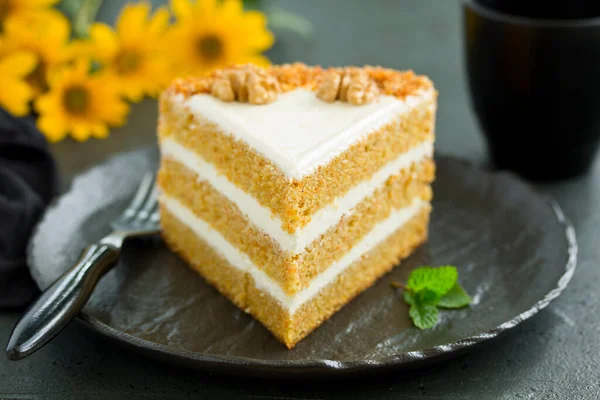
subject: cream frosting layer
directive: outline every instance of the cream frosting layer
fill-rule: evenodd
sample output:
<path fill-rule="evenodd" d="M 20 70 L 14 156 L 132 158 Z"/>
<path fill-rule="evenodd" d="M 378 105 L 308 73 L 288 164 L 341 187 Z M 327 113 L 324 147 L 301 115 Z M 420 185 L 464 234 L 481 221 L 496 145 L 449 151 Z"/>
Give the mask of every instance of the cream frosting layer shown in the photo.
<path fill-rule="evenodd" d="M 280 95 L 276 102 L 259 106 L 246 103 L 232 102 L 224 102 L 208 94 L 196 94 L 187 99 L 180 98 L 184 105 L 190 112 L 217 125 L 225 132 L 244 142 L 278 166 L 285 175 L 291 179 L 299 179 L 313 172 L 318 166 L 326 164 L 357 141 L 383 126 L 399 115 L 424 102 L 431 102 L 435 94 L 434 90 L 422 92 L 414 96 L 409 96 L 403 101 L 391 96 L 379 96 L 375 102 L 358 107 L 345 102 L 327 103 L 317 98 L 314 92 L 303 88 L 299 88 Z"/>
<path fill-rule="evenodd" d="M 414 147 L 380 169 L 368 180 L 358 183 L 342 197 L 338 198 L 331 204 L 321 209 L 313 215 L 310 222 L 300 230 L 290 234 L 282 228 L 282 220 L 272 213 L 270 209 L 261 205 L 255 198 L 232 183 L 213 166 L 205 161 L 197 154 L 171 139 L 165 139 L 160 145 L 162 154 L 179 162 L 198 175 L 199 179 L 206 180 L 218 191 L 238 207 L 248 220 L 275 240 L 283 250 L 296 254 L 303 252 L 308 246 L 333 226 L 338 223 L 343 216 L 349 213 L 365 199 L 372 195 L 378 188 L 382 187 L 389 178 L 413 164 L 433 155 L 433 143 L 429 140 Z"/>
<path fill-rule="evenodd" d="M 162 195 L 161 202 L 179 221 L 186 225 L 201 239 L 207 243 L 228 261 L 230 265 L 249 274 L 253 279 L 257 288 L 267 293 L 279 302 L 291 315 L 328 285 L 335 281 L 336 277 L 393 233 L 399 229 L 420 211 L 427 203 L 416 197 L 410 206 L 392 211 L 388 218 L 380 222 L 367 234 L 345 255 L 312 280 L 307 288 L 291 296 L 285 293 L 278 283 L 272 279 L 254 264 L 247 255 L 241 252 L 208 224 L 198 217 L 188 208 L 173 197 Z"/>

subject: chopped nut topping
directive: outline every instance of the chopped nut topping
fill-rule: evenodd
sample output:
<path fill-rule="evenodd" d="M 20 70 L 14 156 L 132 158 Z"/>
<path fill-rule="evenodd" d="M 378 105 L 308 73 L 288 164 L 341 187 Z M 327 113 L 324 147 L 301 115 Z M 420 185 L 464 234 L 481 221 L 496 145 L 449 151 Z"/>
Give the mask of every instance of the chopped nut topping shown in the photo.
<path fill-rule="evenodd" d="M 252 104 L 265 104 L 273 102 L 277 98 L 277 94 L 280 90 L 278 81 L 270 75 L 256 73 L 252 71 L 247 74 L 247 86 L 249 102 Z"/>
<path fill-rule="evenodd" d="M 246 82 L 247 79 L 247 75 L 246 71 L 230 71 L 227 75 L 231 83 L 233 90 L 235 94 L 235 97 L 238 102 L 248 102 L 248 90 Z"/>
<path fill-rule="evenodd" d="M 232 82 L 226 78 L 220 78 L 215 81 L 211 89 L 211 94 L 216 97 L 223 101 L 230 102 L 234 101 L 236 96 L 235 95 L 234 90 L 232 86 Z"/>
<path fill-rule="evenodd" d="M 347 101 L 347 92 L 352 80 L 352 79 L 350 74 L 345 72 L 342 77 L 340 86 L 339 95 L 339 100 L 345 102 Z"/>
<path fill-rule="evenodd" d="M 278 80 L 263 70 L 253 66 L 247 66 L 244 68 L 232 69 L 219 71 L 215 74 L 210 91 L 211 95 L 228 102 L 234 101 L 243 102 L 248 102 L 252 104 L 266 104 L 275 100 L 280 89 Z"/>
<path fill-rule="evenodd" d="M 370 103 L 375 99 L 379 92 L 378 86 L 369 76 L 365 71 L 361 70 L 347 68 L 342 73 L 334 72 L 328 73 L 317 90 L 317 97 L 325 101 L 332 102 L 338 99 L 344 102 L 348 102 L 354 105 L 362 105 Z"/>
<path fill-rule="evenodd" d="M 180 94 L 187 97 L 199 93 L 211 94 L 216 97 L 230 99 L 226 83 L 217 83 L 221 79 L 228 79 L 234 94 L 234 101 L 251 103 L 247 79 L 248 72 L 252 72 L 259 77 L 264 78 L 269 82 L 259 84 L 260 88 L 256 87 L 253 96 L 253 101 L 272 101 L 278 93 L 284 93 L 299 88 L 315 91 L 318 98 L 328 102 L 337 100 L 346 101 L 352 104 L 366 104 L 372 101 L 379 93 L 393 96 L 401 100 L 420 91 L 435 90 L 432 82 L 425 76 L 416 75 L 413 71 L 401 71 L 375 66 L 332 68 L 325 69 L 319 66 L 310 66 L 300 63 L 274 65 L 264 69 L 251 64 L 233 65 L 227 68 L 214 71 L 205 76 L 176 79 L 165 92 L 165 95 Z M 268 87 L 275 88 L 273 93 Z"/>
<path fill-rule="evenodd" d="M 317 87 L 316 93 L 317 97 L 324 101 L 329 102 L 333 102 L 337 99 L 340 90 L 341 76 L 339 73 L 331 72 L 326 75 L 321 85 Z"/>
<path fill-rule="evenodd" d="M 374 101 L 377 96 L 379 92 L 377 85 L 373 82 L 369 81 L 365 82 L 359 81 L 353 81 L 349 86 L 346 93 L 347 99 L 348 102 L 354 105 L 361 105 L 368 104 Z"/>

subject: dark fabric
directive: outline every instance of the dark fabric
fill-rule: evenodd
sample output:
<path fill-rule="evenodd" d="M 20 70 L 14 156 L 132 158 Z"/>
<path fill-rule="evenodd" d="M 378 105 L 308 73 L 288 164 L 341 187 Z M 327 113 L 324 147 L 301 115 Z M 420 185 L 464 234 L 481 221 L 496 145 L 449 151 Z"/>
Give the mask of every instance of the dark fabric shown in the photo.
<path fill-rule="evenodd" d="M 40 217 L 45 207 L 58 191 L 58 175 L 56 165 L 49 151 L 44 137 L 37 129 L 33 120 L 26 118 L 15 118 L 0 108 L 0 308 L 22 307 L 28 303 L 38 291 L 30 276 L 26 263 L 26 249 L 32 230 Z"/>

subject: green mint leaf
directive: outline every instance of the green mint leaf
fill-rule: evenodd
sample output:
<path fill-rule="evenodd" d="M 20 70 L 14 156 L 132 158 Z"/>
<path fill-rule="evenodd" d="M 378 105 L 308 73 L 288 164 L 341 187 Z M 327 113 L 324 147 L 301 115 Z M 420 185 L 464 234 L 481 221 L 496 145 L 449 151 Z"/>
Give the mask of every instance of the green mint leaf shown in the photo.
<path fill-rule="evenodd" d="M 438 319 L 438 310 L 435 305 L 421 304 L 417 301 L 412 304 L 409 310 L 409 314 L 415 326 L 420 329 L 425 329 L 432 328 L 436 323 Z"/>
<path fill-rule="evenodd" d="M 465 291 L 458 282 L 445 294 L 441 297 L 437 305 L 439 307 L 444 308 L 448 308 L 452 309 L 465 307 L 471 303 L 472 299 Z"/>
<path fill-rule="evenodd" d="M 449 266 L 437 267 L 439 268 L 425 267 L 418 268 L 412 271 L 409 277 L 407 287 L 414 292 L 417 293 L 425 289 L 427 289 L 435 293 L 440 297 L 447 293 L 455 284 L 458 278 L 458 273 L 455 267 Z"/>
<path fill-rule="evenodd" d="M 418 301 L 422 304 L 427 305 L 431 305 L 436 306 L 439 301 L 441 297 L 441 295 L 437 292 L 433 290 L 428 289 L 424 289 L 416 293 L 417 298 L 418 296 Z"/>
<path fill-rule="evenodd" d="M 438 268 L 426 267 L 421 267 L 412 271 L 409 277 L 407 285 L 400 283 L 392 282 L 393 287 L 403 289 L 403 299 L 410 306 L 409 311 L 409 316 L 412 320 L 415 326 L 420 329 L 426 329 L 431 328 L 437 324 L 439 310 L 438 307 L 447 309 L 460 308 L 466 306 L 472 302 L 471 298 L 465 291 L 458 282 L 458 273 L 456 268 L 452 266 L 443 266 Z"/>
<path fill-rule="evenodd" d="M 407 304 L 412 305 L 416 302 L 425 305 L 436 305 L 439 301 L 441 297 L 435 292 L 428 289 L 425 289 L 416 293 L 409 290 L 404 290 L 403 295 L 404 300 Z"/>

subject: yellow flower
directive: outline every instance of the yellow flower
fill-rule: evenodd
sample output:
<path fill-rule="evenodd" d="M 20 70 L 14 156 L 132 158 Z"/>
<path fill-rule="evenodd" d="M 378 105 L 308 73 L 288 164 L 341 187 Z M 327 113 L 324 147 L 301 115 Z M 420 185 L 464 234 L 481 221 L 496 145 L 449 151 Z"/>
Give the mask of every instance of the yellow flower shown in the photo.
<path fill-rule="evenodd" d="M 237 63 L 252 63 L 263 66 L 268 65 L 270 61 L 260 53 L 272 46 L 274 39 L 272 33 L 266 29 L 266 17 L 262 13 L 255 11 L 244 11 L 242 0 L 226 0 L 222 1 L 212 0 L 171 0 L 170 4 L 176 20 L 168 36 L 168 48 L 176 68 L 174 72 L 176 76 L 192 74 L 199 75 L 209 72 L 213 69 Z"/>
<path fill-rule="evenodd" d="M 33 96 L 33 91 L 29 85 L 23 79 L 36 67 L 36 59 L 34 55 L 25 51 L 20 51 L 5 55 L 0 58 L 0 107 L 2 107 L 14 115 L 21 116 L 28 114 L 29 110 L 29 103 Z"/>
<path fill-rule="evenodd" d="M 90 29 L 90 40 L 87 44 L 88 55 L 101 64 L 103 73 L 109 74 L 115 80 L 123 95 L 133 101 L 140 101 L 144 95 L 156 96 L 170 80 L 168 59 L 159 50 L 160 44 L 167 29 L 170 16 L 168 10 L 161 8 L 150 17 L 151 5 L 146 2 L 136 4 L 129 4 L 124 7 L 116 23 L 116 31 L 104 23 L 95 23 Z M 84 41 L 83 47 L 87 46 Z"/>
<path fill-rule="evenodd" d="M 68 43 L 70 35 L 70 28 L 68 20 L 62 14 L 31 14 L 18 19 L 12 19 L 6 22 L 4 28 L 5 46 L 7 51 L 26 50 L 33 53 L 39 61 L 36 68 L 28 75 L 27 79 L 37 94 L 47 89 L 48 74 L 55 68 L 68 60 L 71 56 Z"/>
<path fill-rule="evenodd" d="M 7 20 L 24 18 L 26 19 L 32 16 L 40 16 L 42 17 L 47 16 L 51 17 L 59 12 L 49 7 L 57 3 L 60 0 L 0 0 L 0 32 L 3 30 L 4 24 Z"/>
<path fill-rule="evenodd" d="M 110 80 L 106 75 L 98 74 L 90 74 L 91 63 L 87 60 L 77 60 L 74 65 L 66 67 L 51 76 L 49 82 L 50 91 L 39 97 L 36 102 L 36 108 L 40 114 L 38 121 L 38 126 L 51 142 L 61 141 L 69 132 L 77 141 L 84 141 L 91 136 L 97 138 L 104 138 L 108 136 L 108 126 L 118 126 L 124 122 L 128 110 L 128 106 L 119 95 L 115 82 Z"/>

